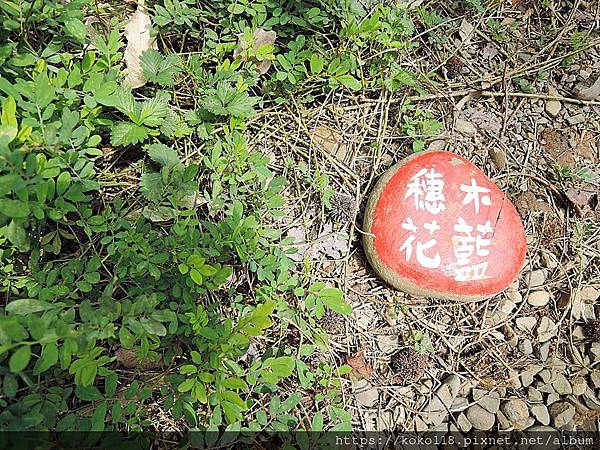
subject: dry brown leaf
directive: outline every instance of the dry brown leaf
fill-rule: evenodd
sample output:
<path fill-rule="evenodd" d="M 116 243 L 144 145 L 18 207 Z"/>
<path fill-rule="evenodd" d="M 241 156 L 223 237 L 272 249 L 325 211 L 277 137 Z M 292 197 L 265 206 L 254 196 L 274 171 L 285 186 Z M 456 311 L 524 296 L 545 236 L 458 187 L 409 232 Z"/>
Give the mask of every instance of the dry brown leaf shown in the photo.
<path fill-rule="evenodd" d="M 592 134 L 584 132 L 578 140 L 576 145 L 573 151 L 577 157 L 583 160 L 586 165 L 598 163 L 598 151 L 599 147 L 596 140 Z"/>
<path fill-rule="evenodd" d="M 559 164 L 571 168 L 575 168 L 576 164 L 574 154 L 569 150 L 568 136 L 558 131 L 546 127 L 541 133 L 541 137 L 544 142 L 544 148 L 547 154 Z"/>
<path fill-rule="evenodd" d="M 128 368 L 135 368 L 137 365 L 137 357 L 135 351 L 130 349 L 120 348 L 115 352 L 116 359 L 123 367 Z"/>
<path fill-rule="evenodd" d="M 101 23 L 99 19 L 95 16 L 90 16 L 85 19 L 84 23 L 87 29 L 89 39 L 91 43 L 88 45 L 88 49 L 93 50 L 98 49 L 94 44 L 97 40 L 99 36 L 99 33 L 93 25 L 97 23 Z"/>
<path fill-rule="evenodd" d="M 252 49 L 255 52 L 265 45 L 274 45 L 277 36 L 275 31 L 266 31 L 259 27 L 254 34 L 253 38 Z M 271 67 L 272 61 L 267 59 L 260 61 L 255 58 L 250 58 L 255 65 L 260 74 L 265 74 L 269 69 Z M 234 51 L 233 57 L 238 58 L 241 54 L 243 62 L 248 60 L 246 54 L 246 44 L 242 39 L 238 40 L 238 45 Z"/>
<path fill-rule="evenodd" d="M 459 34 L 461 38 L 462 43 L 466 45 L 468 44 L 474 31 L 474 29 L 473 25 L 465 19 L 463 19 L 460 25 L 459 32 Z"/>
<path fill-rule="evenodd" d="M 515 201 L 515 205 L 521 216 L 526 217 L 530 213 L 548 213 L 552 211 L 550 207 L 546 202 L 538 200 L 536 196 L 533 192 L 529 191 L 525 191 L 517 197 Z"/>
<path fill-rule="evenodd" d="M 489 156 L 493 161 L 495 165 L 499 170 L 503 170 L 507 167 L 508 163 L 506 152 L 502 149 L 495 147 L 491 147 L 488 152 Z"/>
<path fill-rule="evenodd" d="M 496 48 L 493 44 L 489 43 L 484 48 L 482 52 L 482 57 L 485 59 L 492 59 L 499 54 L 498 50 Z"/>
<path fill-rule="evenodd" d="M 463 108 L 469 101 L 477 96 L 475 93 L 471 92 L 465 96 L 459 101 L 458 101 L 454 107 L 455 111 L 461 111 Z"/>
<path fill-rule="evenodd" d="M 124 58 L 127 68 L 127 74 L 124 80 L 133 88 L 137 88 L 143 86 L 146 82 L 140 63 L 140 57 L 142 53 L 151 48 L 156 48 L 156 44 L 155 39 L 151 37 L 150 32 L 152 24 L 144 4 L 144 0 L 140 0 L 137 9 L 131 16 L 129 21 L 125 27 L 124 34 L 127 41 L 127 46 L 124 53 Z"/>
<path fill-rule="evenodd" d="M 575 96 L 579 99 L 587 101 L 592 101 L 600 96 L 600 73 L 596 77 L 592 76 L 586 80 L 580 83 L 576 86 L 574 90 Z"/>
<path fill-rule="evenodd" d="M 154 369 L 162 366 L 160 355 L 152 351 L 145 360 L 139 362 L 135 351 L 131 349 L 126 349 L 122 347 L 115 352 L 116 359 L 122 366 L 126 368 L 131 369 L 139 367 L 146 369 Z"/>
<path fill-rule="evenodd" d="M 502 128 L 501 118 L 493 112 L 489 111 L 481 111 L 473 107 L 471 107 L 464 110 L 464 114 L 466 118 L 476 126 L 479 130 L 483 130 L 493 134 L 499 134 Z"/>
<path fill-rule="evenodd" d="M 586 189 L 570 188 L 565 191 L 565 195 L 575 208 L 578 214 L 583 216 L 589 213 L 593 213 L 597 208 L 599 203 L 598 194 L 597 192 L 591 189 Z"/>
<path fill-rule="evenodd" d="M 312 145 L 317 147 L 322 151 L 330 155 L 334 155 L 339 160 L 343 162 L 346 156 L 348 149 L 347 145 L 342 142 L 342 137 L 338 131 L 326 126 L 320 126 L 315 128 L 310 137 Z"/>
<path fill-rule="evenodd" d="M 351 356 L 346 358 L 346 363 L 353 369 L 352 373 L 360 378 L 368 379 L 373 375 L 373 370 L 368 364 L 365 359 L 363 350 Z"/>

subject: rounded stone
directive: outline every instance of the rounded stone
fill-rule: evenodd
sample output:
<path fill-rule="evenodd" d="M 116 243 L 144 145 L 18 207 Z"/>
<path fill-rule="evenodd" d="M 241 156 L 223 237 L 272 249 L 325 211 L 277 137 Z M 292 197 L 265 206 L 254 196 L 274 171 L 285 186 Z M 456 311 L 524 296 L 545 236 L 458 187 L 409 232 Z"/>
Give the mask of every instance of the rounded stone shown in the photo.
<path fill-rule="evenodd" d="M 546 278 L 546 271 L 542 269 L 538 269 L 531 271 L 527 272 L 524 277 L 525 279 L 525 283 L 531 288 L 538 288 L 544 285 Z"/>
<path fill-rule="evenodd" d="M 528 424 L 529 420 L 529 411 L 526 403 L 519 399 L 511 399 L 502 404 L 501 410 L 504 414 L 508 420 L 513 426 L 515 430 L 521 430 L 525 428 Z"/>
<path fill-rule="evenodd" d="M 526 355 L 529 355 L 533 353 L 533 348 L 531 340 L 527 339 L 519 342 L 519 350 Z"/>
<path fill-rule="evenodd" d="M 542 404 L 538 404 L 531 406 L 530 410 L 533 416 L 543 425 L 549 425 L 550 421 L 550 416 L 548 410 L 546 406 Z"/>
<path fill-rule="evenodd" d="M 364 217 L 364 243 L 366 255 L 377 274 L 394 287 L 410 294 L 463 301 L 478 300 L 492 296 L 508 287 L 518 275 L 525 263 L 526 243 L 525 233 L 519 215 L 510 200 L 484 173 L 465 158 L 449 152 L 432 151 L 415 154 L 399 162 L 380 177 L 369 198 Z"/>
<path fill-rule="evenodd" d="M 547 305 L 550 299 L 550 295 L 546 290 L 542 290 L 532 292 L 528 295 L 527 302 L 530 306 L 541 307 Z"/>
<path fill-rule="evenodd" d="M 576 411 L 574 407 L 568 403 L 564 402 L 559 402 L 552 404 L 549 408 L 549 413 L 553 420 L 554 427 L 561 429 L 564 427 L 574 418 Z"/>
<path fill-rule="evenodd" d="M 476 430 L 481 430 L 483 431 L 490 430 L 493 426 L 495 422 L 495 416 L 491 413 L 482 407 L 476 404 L 468 408 L 466 412 L 466 417 Z"/>

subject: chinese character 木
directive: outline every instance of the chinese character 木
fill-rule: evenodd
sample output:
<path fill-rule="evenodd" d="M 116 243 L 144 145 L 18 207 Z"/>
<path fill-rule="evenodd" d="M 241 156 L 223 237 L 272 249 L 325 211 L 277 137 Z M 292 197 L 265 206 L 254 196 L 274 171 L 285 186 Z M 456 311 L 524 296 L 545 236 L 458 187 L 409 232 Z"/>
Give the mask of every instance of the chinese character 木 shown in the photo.
<path fill-rule="evenodd" d="M 480 204 L 487 206 L 491 206 L 491 199 L 489 195 L 483 195 L 480 197 L 481 194 L 486 194 L 490 192 L 490 189 L 479 186 L 474 178 L 471 178 L 471 185 L 461 185 L 459 189 L 467 194 L 463 200 L 463 205 L 467 205 L 473 202 L 475 210 L 475 214 L 479 214 Z"/>

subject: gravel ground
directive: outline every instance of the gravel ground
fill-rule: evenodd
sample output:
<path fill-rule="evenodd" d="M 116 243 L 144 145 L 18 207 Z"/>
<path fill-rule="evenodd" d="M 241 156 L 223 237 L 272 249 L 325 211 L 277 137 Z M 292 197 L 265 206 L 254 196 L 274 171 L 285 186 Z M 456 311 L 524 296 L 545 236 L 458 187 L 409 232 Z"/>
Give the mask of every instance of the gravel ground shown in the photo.
<path fill-rule="evenodd" d="M 330 209 L 321 203 L 317 188 L 308 189 L 298 172 L 279 167 L 285 175 L 300 180 L 287 192 L 290 217 L 284 225 L 301 253 L 321 275 L 344 288 L 355 312 L 348 318 L 329 313 L 321 323 L 330 335 L 332 360 L 350 363 L 354 369 L 352 380 L 345 388 L 356 425 L 365 430 L 521 430 L 542 425 L 563 430 L 598 430 L 600 418 L 600 303 L 598 179 L 592 176 L 600 171 L 600 80 L 594 92 L 594 81 L 600 74 L 600 42 L 590 30 L 599 28 L 599 4 L 577 1 L 577 9 L 561 8 L 540 12 L 536 2 L 515 2 L 488 13 L 455 19 L 447 30 L 450 39 L 441 46 L 422 45 L 415 53 L 407 53 L 406 64 L 418 73 L 437 72 L 428 95 L 410 98 L 412 103 L 444 124 L 441 134 L 426 138 L 426 149 L 454 151 L 470 159 L 501 187 L 515 203 L 525 225 L 528 238 L 527 264 L 520 277 L 504 292 L 486 301 L 468 304 L 413 297 L 391 289 L 374 275 L 364 257 L 361 239 L 362 209 L 374 182 L 385 169 L 412 152 L 411 141 L 401 129 L 405 96 L 383 92 L 375 98 L 340 96 L 328 98 L 319 108 L 288 110 L 254 122 L 259 146 L 272 151 L 275 160 L 290 160 L 327 174 L 335 194 Z M 422 333 L 428 337 L 433 351 L 420 355 L 413 350 Z M 575 30 L 585 36 L 578 52 L 569 52 L 568 45 Z M 505 37 L 493 38 L 489 19 L 500 23 Z"/>

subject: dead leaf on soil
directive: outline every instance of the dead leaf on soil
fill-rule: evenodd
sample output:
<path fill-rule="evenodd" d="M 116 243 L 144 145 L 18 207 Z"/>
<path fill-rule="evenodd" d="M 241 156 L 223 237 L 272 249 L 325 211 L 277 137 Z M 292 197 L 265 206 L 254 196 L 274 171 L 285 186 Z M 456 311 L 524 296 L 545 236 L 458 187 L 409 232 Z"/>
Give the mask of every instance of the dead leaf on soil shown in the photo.
<path fill-rule="evenodd" d="M 322 151 L 331 155 L 335 155 L 338 160 L 344 161 L 348 149 L 346 144 L 342 142 L 342 135 L 336 130 L 326 126 L 320 126 L 315 128 L 310 137 L 312 145 L 317 147 Z"/>
<path fill-rule="evenodd" d="M 538 200 L 534 193 L 530 191 L 525 191 L 517 197 L 515 201 L 515 205 L 522 217 L 526 216 L 530 213 L 548 213 L 552 211 L 549 205 L 543 201 Z"/>
<path fill-rule="evenodd" d="M 568 136 L 550 128 L 546 128 L 541 132 L 541 137 L 544 142 L 543 146 L 547 154 L 559 164 L 571 168 L 575 168 L 575 158 L 573 154 L 569 149 Z"/>
<path fill-rule="evenodd" d="M 499 53 L 495 46 L 493 44 L 489 43 L 484 47 L 484 48 L 482 52 L 482 57 L 485 59 L 493 59 Z"/>
<path fill-rule="evenodd" d="M 570 188 L 565 191 L 565 195 L 574 207 L 577 213 L 582 216 L 596 212 L 598 208 L 599 201 L 597 192 L 591 188 Z"/>
<path fill-rule="evenodd" d="M 346 358 L 346 363 L 353 369 L 352 374 L 359 378 L 363 378 L 368 379 L 373 375 L 373 369 L 369 365 L 365 359 L 363 350 L 351 356 Z"/>
<path fill-rule="evenodd" d="M 488 111 L 481 111 L 473 107 L 464 110 L 464 114 L 467 119 L 475 125 L 478 129 L 486 131 L 496 135 L 501 132 L 502 126 L 501 120 L 494 112 Z"/>
<path fill-rule="evenodd" d="M 122 348 L 119 348 L 116 352 L 116 359 L 123 367 L 128 368 L 132 368 L 136 367 L 137 363 L 137 358 L 134 350 Z"/>
<path fill-rule="evenodd" d="M 461 38 L 462 43 L 466 45 L 467 44 L 468 44 L 472 35 L 474 31 L 474 27 L 465 19 L 463 19 L 460 26 L 459 30 L 459 34 Z"/>
<path fill-rule="evenodd" d="M 91 50 L 95 50 L 98 48 L 94 44 L 97 40 L 99 36 L 98 32 L 94 26 L 97 23 L 101 23 L 99 19 L 95 16 L 90 16 L 86 18 L 84 23 L 87 28 L 87 31 L 90 43 L 87 48 Z"/>
<path fill-rule="evenodd" d="M 468 102 L 472 99 L 478 97 L 477 93 L 472 92 L 464 96 L 460 101 L 459 100 L 453 108 L 457 111 L 461 111 Z"/>
<path fill-rule="evenodd" d="M 137 88 L 143 86 L 146 82 L 140 63 L 140 57 L 142 53 L 151 48 L 157 48 L 155 39 L 151 37 L 150 32 L 152 24 L 144 4 L 144 0 L 140 0 L 137 9 L 131 16 L 129 21 L 125 27 L 124 34 L 127 41 L 127 46 L 124 53 L 124 58 L 127 68 L 127 74 L 124 80 L 133 88 Z"/>
<path fill-rule="evenodd" d="M 295 261 L 303 261 L 305 258 L 309 260 L 315 260 L 324 257 L 334 259 L 339 259 L 349 251 L 349 237 L 346 233 L 340 232 L 333 232 L 333 226 L 330 222 L 323 226 L 323 230 L 314 241 L 306 242 L 306 230 L 302 225 L 288 229 L 288 236 L 293 237 L 295 246 L 297 251 L 288 256 Z"/>
<path fill-rule="evenodd" d="M 162 366 L 161 362 L 160 357 L 157 353 L 152 352 L 146 359 L 140 362 L 138 359 L 135 351 L 131 349 L 126 349 L 122 347 L 115 352 L 116 359 L 122 366 L 126 368 L 131 369 L 139 367 L 146 369 L 154 369 Z"/>
<path fill-rule="evenodd" d="M 577 413 L 573 420 L 576 425 L 578 430 L 591 431 L 596 431 L 595 425 L 598 420 L 600 420 L 600 411 L 586 410 Z"/>
<path fill-rule="evenodd" d="M 489 156 L 493 161 L 495 165 L 499 170 L 503 170 L 507 167 L 508 163 L 506 152 L 502 149 L 495 147 L 491 147 L 488 152 Z"/>
<path fill-rule="evenodd" d="M 599 159 L 598 154 L 598 145 L 596 140 L 591 133 L 585 133 L 585 131 L 577 141 L 574 151 L 577 157 L 583 159 L 586 164 L 597 164 Z"/>
<path fill-rule="evenodd" d="M 586 101 L 592 101 L 600 96 L 600 74 L 595 74 L 577 85 L 574 90 L 575 96 L 579 99 Z"/>
<path fill-rule="evenodd" d="M 271 67 L 272 61 L 268 59 L 265 59 L 261 61 L 254 57 L 248 58 L 247 53 L 247 45 L 249 44 L 241 39 L 238 40 L 238 45 L 234 51 L 233 55 L 234 59 L 238 58 L 241 54 L 242 61 L 252 60 L 260 74 L 265 74 L 269 69 Z M 274 45 L 277 36 L 275 31 L 266 31 L 259 27 L 255 32 L 253 38 L 252 47 L 253 53 L 258 52 L 263 46 Z"/>

